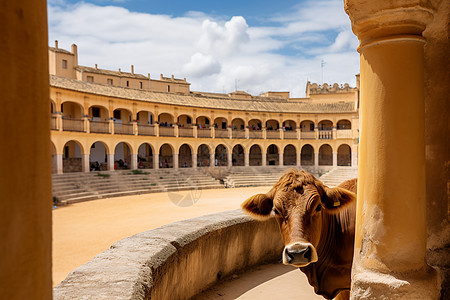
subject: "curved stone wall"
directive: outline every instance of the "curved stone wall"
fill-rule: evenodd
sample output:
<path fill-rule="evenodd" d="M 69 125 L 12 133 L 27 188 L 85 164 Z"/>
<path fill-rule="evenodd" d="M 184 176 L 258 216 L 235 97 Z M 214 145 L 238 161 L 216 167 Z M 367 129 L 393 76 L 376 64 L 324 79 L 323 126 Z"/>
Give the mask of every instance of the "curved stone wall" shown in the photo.
<path fill-rule="evenodd" d="M 283 247 L 278 227 L 274 219 L 266 221 L 256 221 L 245 215 L 239 209 L 173 223 L 123 239 L 113 244 L 111 248 L 98 255 L 94 259 L 71 272 L 66 279 L 54 288 L 54 299 L 188 299 L 215 283 L 219 279 L 261 263 L 273 261 L 279 258 Z"/>

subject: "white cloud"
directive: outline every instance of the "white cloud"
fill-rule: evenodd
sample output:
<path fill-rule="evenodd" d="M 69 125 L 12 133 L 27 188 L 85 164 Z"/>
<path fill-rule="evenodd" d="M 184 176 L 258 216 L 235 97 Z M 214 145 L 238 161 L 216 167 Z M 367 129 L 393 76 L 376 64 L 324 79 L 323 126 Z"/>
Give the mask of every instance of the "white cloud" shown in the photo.
<path fill-rule="evenodd" d="M 223 92 L 233 91 L 237 81 L 239 89 L 255 94 L 270 90 L 289 90 L 293 96 L 303 96 L 306 80 L 321 82 L 320 61 L 325 60 L 324 81 L 354 84 L 354 75 L 359 72 L 359 57 L 356 52 L 357 40 L 351 32 L 349 20 L 343 11 L 342 2 L 338 0 L 318 1 L 309 0 L 304 5 L 293 10 L 292 14 L 275 17 L 270 21 L 278 26 L 257 27 L 248 25 L 244 17 L 236 16 L 226 20 L 209 16 L 201 12 L 187 12 L 181 17 L 131 12 L 126 9 L 115 6 L 98 6 L 81 2 L 75 5 L 69 5 L 60 0 L 51 0 L 48 7 L 49 17 L 49 40 L 59 39 L 59 46 L 70 50 L 70 44 L 77 43 L 79 51 L 79 64 L 93 66 L 96 62 L 100 68 L 129 70 L 131 64 L 135 65 L 135 71 L 144 74 L 151 73 L 153 78 L 158 78 L 160 73 L 188 79 L 191 83 L 192 90 Z"/>

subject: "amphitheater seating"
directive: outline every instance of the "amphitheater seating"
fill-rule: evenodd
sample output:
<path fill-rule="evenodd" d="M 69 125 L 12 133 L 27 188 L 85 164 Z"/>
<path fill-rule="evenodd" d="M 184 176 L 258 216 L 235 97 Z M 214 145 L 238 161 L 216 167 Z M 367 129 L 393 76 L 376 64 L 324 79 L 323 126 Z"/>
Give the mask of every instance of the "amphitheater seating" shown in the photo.
<path fill-rule="evenodd" d="M 179 170 L 168 169 L 133 171 L 125 170 L 110 172 L 70 173 L 55 175 L 57 174 L 53 174 L 53 196 L 62 204 L 66 204 L 96 199 L 138 194 L 157 192 L 166 192 L 195 189 L 201 189 L 220 188 L 224 186 L 217 180 L 205 173 L 200 169 L 177 169 Z"/>
<path fill-rule="evenodd" d="M 354 168 L 344 167 L 337 167 L 326 173 L 321 176 L 320 179 L 323 182 L 328 186 L 337 186 L 344 181 L 350 179 L 356 178 L 358 175 L 358 169 Z"/>

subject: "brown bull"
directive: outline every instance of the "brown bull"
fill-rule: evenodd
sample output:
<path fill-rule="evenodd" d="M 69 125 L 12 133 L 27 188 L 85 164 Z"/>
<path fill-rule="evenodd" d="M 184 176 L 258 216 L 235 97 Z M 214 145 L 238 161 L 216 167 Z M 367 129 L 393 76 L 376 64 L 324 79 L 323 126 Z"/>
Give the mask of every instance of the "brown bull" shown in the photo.
<path fill-rule="evenodd" d="M 309 282 L 314 288 L 316 293 L 328 299 L 335 298 L 339 293 L 339 298 L 348 298 L 351 279 L 351 268 L 353 256 L 355 224 L 356 188 L 356 179 L 349 180 L 334 188 L 330 188 L 305 171 L 291 170 L 284 174 L 268 193 L 255 195 L 246 200 L 241 206 L 245 211 L 255 218 L 264 219 L 275 216 L 279 226 L 285 246 L 282 255 L 283 263 L 297 267 L 306 274 Z"/>

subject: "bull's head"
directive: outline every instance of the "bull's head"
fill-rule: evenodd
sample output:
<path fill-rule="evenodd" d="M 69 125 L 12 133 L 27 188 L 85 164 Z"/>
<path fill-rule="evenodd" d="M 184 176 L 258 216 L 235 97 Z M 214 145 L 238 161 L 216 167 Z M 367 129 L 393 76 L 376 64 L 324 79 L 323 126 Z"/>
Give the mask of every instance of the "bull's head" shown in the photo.
<path fill-rule="evenodd" d="M 320 242 L 323 230 L 327 231 L 327 228 L 322 228 L 323 218 L 327 215 L 336 214 L 355 199 L 356 195 L 354 193 L 338 187 L 334 188 L 329 188 L 310 174 L 304 171 L 291 170 L 282 176 L 279 180 L 269 192 L 265 194 L 258 194 L 253 196 L 248 199 L 241 205 L 242 209 L 252 216 L 258 219 L 265 219 L 275 216 L 279 226 L 285 246 L 282 255 L 283 263 L 297 267 L 303 267 L 318 260 L 317 248 Z"/>

